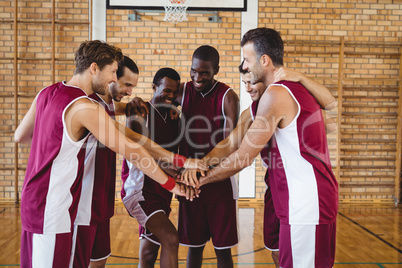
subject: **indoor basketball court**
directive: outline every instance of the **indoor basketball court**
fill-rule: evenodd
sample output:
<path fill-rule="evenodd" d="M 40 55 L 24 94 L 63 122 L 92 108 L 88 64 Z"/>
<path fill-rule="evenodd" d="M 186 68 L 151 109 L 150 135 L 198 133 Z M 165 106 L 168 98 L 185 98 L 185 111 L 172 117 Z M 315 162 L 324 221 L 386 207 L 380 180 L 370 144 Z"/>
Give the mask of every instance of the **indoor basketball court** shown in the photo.
<path fill-rule="evenodd" d="M 191 81 L 192 54 L 199 47 L 205 45 L 214 47 L 220 54 L 219 69 L 214 78 L 231 87 L 239 98 L 240 112 L 248 109 L 252 101 L 241 79 L 238 67 L 244 59 L 240 42 L 245 33 L 257 27 L 267 27 L 279 31 L 284 43 L 284 65 L 327 87 L 337 101 L 337 108 L 326 110 L 326 117 L 336 120 L 336 131 L 327 134 L 330 163 L 339 187 L 339 208 L 337 216 L 335 267 L 387 268 L 402 267 L 402 209 L 401 205 L 402 97 L 402 1 L 396 0 L 347 1 L 339 0 L 324 1 L 320 0 L 298 1 L 236 0 L 208 1 L 190 0 L 38 0 L 4 0 L 0 5 L 0 74 L 1 126 L 0 155 L 0 238 L 1 244 L 0 267 L 20 267 L 21 216 L 20 211 L 21 193 L 31 147 L 14 141 L 14 134 L 38 93 L 44 88 L 57 82 L 69 80 L 75 73 L 74 54 L 82 42 L 89 40 L 101 40 L 119 48 L 139 66 L 138 82 L 131 95 L 122 99 L 122 103 L 127 103 L 136 96 L 148 101 L 153 98 L 153 77 L 160 68 L 171 67 L 180 74 L 181 82 Z M 234 267 L 275 267 L 271 252 L 265 248 L 263 235 L 264 195 L 267 187 L 264 180 L 266 169 L 259 155 L 250 166 L 240 171 L 235 177 L 238 185 L 237 222 L 239 243 L 231 249 Z M 107 259 L 106 267 L 137 267 L 139 263 L 138 221 L 129 216 L 121 198 L 123 157 L 117 154 L 115 198 L 115 214 L 110 220 L 111 255 Z M 202 263 L 204 267 L 218 267 L 218 260 L 213 246 L 210 240 L 205 247 Z M 178 228 L 179 201 L 173 197 L 169 220 Z M 179 267 L 187 267 L 187 247 L 180 245 L 179 250 Z M 126 118 L 120 114 L 115 119 L 124 125 Z M 160 254 L 155 265 L 160 268 Z"/>

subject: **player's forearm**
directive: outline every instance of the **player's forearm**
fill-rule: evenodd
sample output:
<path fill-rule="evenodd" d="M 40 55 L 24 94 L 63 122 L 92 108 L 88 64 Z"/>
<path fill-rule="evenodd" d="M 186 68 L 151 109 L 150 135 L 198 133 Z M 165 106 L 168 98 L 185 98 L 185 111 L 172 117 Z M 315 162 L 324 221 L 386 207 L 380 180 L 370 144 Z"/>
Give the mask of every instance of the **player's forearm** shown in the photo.
<path fill-rule="evenodd" d="M 178 169 L 173 166 L 172 164 L 165 162 L 158 161 L 158 165 L 162 170 L 164 172 L 169 175 L 169 176 L 174 177 L 178 174 Z"/>
<path fill-rule="evenodd" d="M 227 140 L 223 140 L 212 150 L 202 159 L 206 165 L 210 166 L 214 166 L 219 164 L 220 163 L 232 153 L 236 150 L 236 148 L 231 146 L 230 145 Z"/>
<path fill-rule="evenodd" d="M 144 147 L 150 154 L 153 158 L 159 161 L 165 161 L 163 162 L 173 163 L 174 153 L 171 152 L 166 150 L 145 136 L 142 135 L 135 132 L 130 129 L 119 124 L 120 128 L 124 127 L 124 133 L 127 138 Z"/>
<path fill-rule="evenodd" d="M 231 176 L 236 174 L 240 171 L 246 167 L 251 165 L 254 159 L 247 154 L 243 154 L 238 151 L 236 151 L 222 161 L 219 165 L 207 172 L 206 176 L 200 178 L 200 186 L 207 184 L 221 181 Z"/>
<path fill-rule="evenodd" d="M 161 169 L 153 158 L 148 152 L 145 148 L 137 144 L 133 144 L 127 143 L 124 149 L 120 148 L 123 152 L 124 157 L 133 164 L 133 165 L 158 183 L 163 184 L 168 180 L 168 175 Z"/>
<path fill-rule="evenodd" d="M 300 77 L 300 82 L 304 87 L 308 89 L 310 93 L 314 96 L 320 105 L 323 109 L 330 110 L 336 107 L 337 107 L 337 101 L 330 91 L 323 85 L 314 81 L 303 75 L 303 76 Z"/>
<path fill-rule="evenodd" d="M 125 108 L 126 110 L 127 103 L 117 102 L 115 102 L 115 115 L 125 115 Z"/>

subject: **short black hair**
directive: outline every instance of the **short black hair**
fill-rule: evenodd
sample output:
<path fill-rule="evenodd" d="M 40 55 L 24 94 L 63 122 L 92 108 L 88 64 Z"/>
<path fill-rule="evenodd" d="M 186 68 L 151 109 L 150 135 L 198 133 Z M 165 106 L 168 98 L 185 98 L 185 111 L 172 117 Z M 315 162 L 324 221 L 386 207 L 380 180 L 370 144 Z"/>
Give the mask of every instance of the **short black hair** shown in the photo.
<path fill-rule="evenodd" d="M 167 67 L 166 67 L 158 70 L 154 76 L 153 80 L 153 84 L 154 84 L 157 86 L 159 86 L 163 78 L 166 77 L 170 78 L 170 79 L 178 81 L 180 84 L 180 76 L 177 72 L 177 71 L 171 68 Z"/>
<path fill-rule="evenodd" d="M 241 41 L 241 48 L 248 43 L 252 43 L 257 54 L 258 58 L 265 54 L 269 56 L 273 62 L 274 66 L 283 66 L 284 46 L 283 41 L 281 37 L 279 32 L 273 29 L 263 27 L 250 30 L 244 35 Z"/>
<path fill-rule="evenodd" d="M 214 47 L 208 45 L 205 45 L 198 47 L 194 52 L 192 57 L 195 58 L 205 61 L 208 61 L 212 63 L 213 67 L 213 68 L 217 68 L 219 65 L 220 58 L 219 53 Z"/>
<path fill-rule="evenodd" d="M 123 59 L 122 60 L 118 62 L 118 69 L 116 73 L 118 79 L 124 75 L 124 67 L 126 67 L 134 73 L 137 74 L 139 74 L 139 70 L 136 64 L 132 59 L 127 56 L 124 55 Z"/>

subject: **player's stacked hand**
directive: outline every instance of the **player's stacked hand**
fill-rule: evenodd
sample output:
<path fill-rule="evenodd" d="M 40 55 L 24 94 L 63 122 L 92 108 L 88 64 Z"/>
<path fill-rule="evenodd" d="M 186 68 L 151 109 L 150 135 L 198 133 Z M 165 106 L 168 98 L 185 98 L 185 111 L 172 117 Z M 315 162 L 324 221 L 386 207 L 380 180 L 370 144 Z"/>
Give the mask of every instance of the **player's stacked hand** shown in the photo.
<path fill-rule="evenodd" d="M 196 189 L 198 189 L 200 188 L 199 179 L 201 176 L 205 176 L 205 171 L 200 169 L 186 169 L 181 173 L 180 178 L 181 183 L 186 184 L 184 185 L 190 186 Z"/>

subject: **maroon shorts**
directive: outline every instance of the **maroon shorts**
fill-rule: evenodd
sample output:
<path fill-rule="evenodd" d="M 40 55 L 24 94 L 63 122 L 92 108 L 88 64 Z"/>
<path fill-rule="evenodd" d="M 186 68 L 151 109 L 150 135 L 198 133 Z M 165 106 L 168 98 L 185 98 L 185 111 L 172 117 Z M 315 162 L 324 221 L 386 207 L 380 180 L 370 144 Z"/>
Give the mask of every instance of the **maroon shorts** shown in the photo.
<path fill-rule="evenodd" d="M 171 210 L 170 206 L 171 202 L 171 199 L 167 200 L 151 194 L 145 192 L 139 191 L 124 197 L 123 202 L 128 212 L 132 217 L 136 218 L 139 224 L 146 227 L 146 222 L 154 213 L 162 211 L 169 215 Z"/>
<path fill-rule="evenodd" d="M 28 232 L 22 229 L 21 234 L 20 266 L 21 268 L 41 267 L 68 268 L 70 263 L 72 250 L 74 242 L 74 234 L 73 232 L 58 234 L 39 234 Z M 73 266 L 80 268 L 85 266 Z"/>
<path fill-rule="evenodd" d="M 179 240 L 181 245 L 193 247 L 201 247 L 205 245 L 208 240 L 212 239 L 213 244 L 216 249 L 224 249 L 234 247 L 238 242 L 237 219 L 237 205 L 236 200 L 230 200 L 225 202 L 213 203 L 204 203 L 199 201 L 199 198 L 192 201 L 181 201 L 179 207 L 179 219 L 178 226 Z"/>
<path fill-rule="evenodd" d="M 264 202 L 264 220 L 263 224 L 264 242 L 266 248 L 272 251 L 279 251 L 279 230 L 280 224 L 274 208 L 273 203 L 271 192 L 271 187 L 270 189 L 269 185 L 265 193 Z"/>
<path fill-rule="evenodd" d="M 145 228 L 147 220 L 155 214 L 155 213 L 162 212 L 169 216 L 171 210 L 170 206 L 171 202 L 171 196 L 169 197 L 159 196 L 145 191 L 141 191 L 129 195 L 129 196 L 124 197 L 123 202 L 128 212 L 132 217 L 136 218 L 139 224 L 139 235 L 141 239 L 145 238 L 154 243 L 160 245 L 160 241 L 155 235 Z"/>
<path fill-rule="evenodd" d="M 98 261 L 106 258 L 111 254 L 110 245 L 110 218 L 104 222 L 96 225 L 84 226 L 78 226 L 76 242 L 74 263 L 74 267 L 81 267 L 79 266 L 88 267 L 89 265 L 89 261 Z"/>
<path fill-rule="evenodd" d="M 97 261 L 105 259 L 109 257 L 111 253 L 110 240 L 110 219 L 109 219 L 97 225 L 96 226 L 96 232 L 91 255 L 90 260 L 93 261 Z"/>
<path fill-rule="evenodd" d="M 330 224 L 310 225 L 291 225 L 281 224 L 280 229 L 280 233 L 279 248 L 280 252 L 279 256 L 280 266 L 288 268 L 299 267 L 298 264 L 305 264 L 301 267 L 311 267 L 330 268 L 334 266 L 335 252 L 336 222 Z"/>

